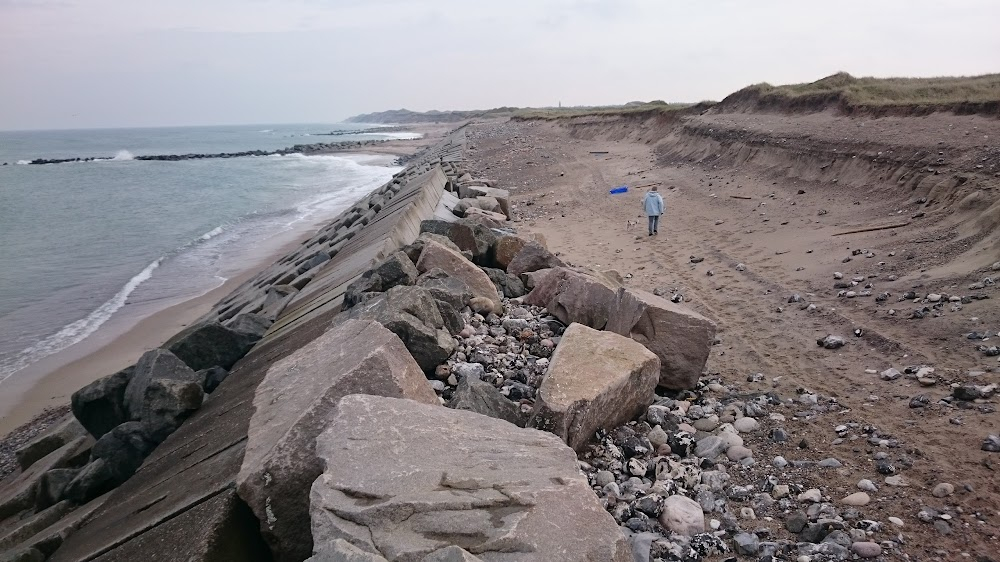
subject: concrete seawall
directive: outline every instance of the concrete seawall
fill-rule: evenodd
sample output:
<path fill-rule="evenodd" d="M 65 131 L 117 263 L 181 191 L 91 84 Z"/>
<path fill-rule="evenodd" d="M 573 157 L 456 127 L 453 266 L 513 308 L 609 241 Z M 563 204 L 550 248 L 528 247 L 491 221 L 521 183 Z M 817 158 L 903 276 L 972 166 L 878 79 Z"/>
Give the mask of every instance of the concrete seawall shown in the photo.
<path fill-rule="evenodd" d="M 465 134 L 460 128 L 440 143 L 421 154 L 392 181 L 353 206 L 291 254 L 276 262 L 221 301 L 206 318 L 229 322 L 240 313 L 253 312 L 272 316 L 275 322 L 260 343 L 232 369 L 229 376 L 196 413 L 149 456 L 135 475 L 120 487 L 92 503 L 93 516 L 52 555 L 54 561 L 211 560 L 270 560 L 270 552 L 262 542 L 247 542 L 247 537 L 257 537 L 259 522 L 235 494 L 235 479 L 243 460 L 255 389 L 271 365 L 321 335 L 339 310 L 346 287 L 373 264 L 418 237 L 421 220 L 435 218 L 455 220 L 447 208 L 453 196 L 445 192 L 445 185 L 461 157 Z"/>

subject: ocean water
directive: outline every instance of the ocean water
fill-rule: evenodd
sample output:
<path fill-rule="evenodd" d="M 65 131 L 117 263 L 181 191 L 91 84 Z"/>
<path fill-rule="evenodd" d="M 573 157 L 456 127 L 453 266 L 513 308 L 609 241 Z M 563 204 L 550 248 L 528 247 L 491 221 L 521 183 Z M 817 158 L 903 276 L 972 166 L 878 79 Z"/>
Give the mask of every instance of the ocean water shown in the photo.
<path fill-rule="evenodd" d="M 369 155 L 292 155 L 175 161 L 132 161 L 135 155 L 234 152 L 252 150 L 275 150 L 297 144 L 414 137 L 410 132 L 350 134 L 368 126 L 319 124 L 64 131 L 0 132 L 0 383 L 36 361 L 86 340 L 117 315 L 146 315 L 208 292 L 241 271 L 273 241 L 312 230 L 390 179 L 401 168 L 392 164 L 392 157 Z M 113 157 L 102 161 L 40 165 L 25 165 L 34 158 Z M 315 136 L 330 131 L 348 131 L 344 136 Z"/>

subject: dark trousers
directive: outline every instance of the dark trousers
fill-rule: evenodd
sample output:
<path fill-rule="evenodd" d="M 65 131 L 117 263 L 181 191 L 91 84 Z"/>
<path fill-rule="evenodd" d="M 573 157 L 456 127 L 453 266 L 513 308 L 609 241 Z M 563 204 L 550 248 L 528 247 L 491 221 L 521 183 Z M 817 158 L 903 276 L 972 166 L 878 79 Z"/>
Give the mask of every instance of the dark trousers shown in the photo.
<path fill-rule="evenodd" d="M 658 230 L 658 223 L 659 215 L 649 215 L 648 218 L 648 230 L 650 234 L 656 233 Z"/>

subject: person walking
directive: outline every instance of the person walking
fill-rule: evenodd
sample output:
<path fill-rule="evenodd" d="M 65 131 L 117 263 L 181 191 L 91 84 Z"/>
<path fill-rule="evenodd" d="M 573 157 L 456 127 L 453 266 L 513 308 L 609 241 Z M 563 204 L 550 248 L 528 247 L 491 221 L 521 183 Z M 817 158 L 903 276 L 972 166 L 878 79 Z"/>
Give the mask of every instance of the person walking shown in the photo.
<path fill-rule="evenodd" d="M 645 194 L 642 201 L 643 208 L 648 217 L 648 235 L 651 236 L 658 233 L 658 221 L 664 210 L 664 202 L 662 197 L 658 192 L 657 186 L 653 186 L 650 191 Z"/>

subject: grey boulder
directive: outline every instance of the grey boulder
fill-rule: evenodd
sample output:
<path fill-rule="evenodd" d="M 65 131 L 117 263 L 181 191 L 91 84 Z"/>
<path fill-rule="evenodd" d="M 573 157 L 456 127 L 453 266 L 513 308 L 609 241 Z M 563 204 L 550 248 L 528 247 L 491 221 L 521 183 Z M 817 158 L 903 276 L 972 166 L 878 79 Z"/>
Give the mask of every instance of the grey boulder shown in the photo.
<path fill-rule="evenodd" d="M 265 323 L 239 318 L 244 315 L 239 315 L 233 319 L 230 328 L 214 320 L 201 322 L 192 326 L 173 337 L 163 347 L 168 350 L 195 371 L 217 366 L 229 369 L 252 348 L 255 343 L 261 339 L 266 331 Z"/>
<path fill-rule="evenodd" d="M 204 397 L 204 392 L 201 385 L 193 381 L 162 379 L 154 379 L 147 385 L 144 396 L 141 416 L 141 422 L 144 427 L 146 437 L 156 443 L 160 443 L 173 432 L 192 414 L 201 407 Z"/>
<path fill-rule="evenodd" d="M 535 562 L 561 560 L 588 562 L 631 562 L 630 545 L 611 516 L 601 506 L 578 467 L 577 455 L 554 436 L 474 413 L 422 404 L 413 401 L 353 394 L 342 399 L 328 429 L 317 438 L 317 453 L 325 463 L 325 471 L 313 484 L 310 503 L 312 534 L 317 551 L 342 538 L 362 550 L 394 560 L 418 560 L 447 547 L 460 544 L 466 552 L 492 562 Z"/>
<path fill-rule="evenodd" d="M 245 456 L 236 481 L 238 493 L 260 519 L 262 533 L 278 560 L 304 560 L 313 550 L 309 528 L 308 491 L 313 481 L 321 474 L 323 466 L 315 451 L 315 440 L 335 415 L 338 402 L 346 394 L 363 393 L 405 398 L 439 406 L 439 401 L 422 371 L 397 336 L 377 322 L 348 320 L 329 330 L 305 346 L 271 366 L 254 395 L 254 413 L 250 421 Z"/>
<path fill-rule="evenodd" d="M 427 288 L 412 286 L 397 286 L 379 296 L 351 309 L 346 314 L 336 317 L 335 324 L 348 319 L 377 321 L 392 332 L 396 334 L 416 361 L 425 372 L 431 372 L 449 358 L 457 345 L 448 330 L 437 304 Z"/>
<path fill-rule="evenodd" d="M 142 355 L 136 365 L 134 373 L 125 390 L 124 399 L 125 408 L 131 420 L 139 420 L 142 414 L 144 399 L 147 387 L 153 379 L 163 379 L 192 381 L 203 384 L 194 370 L 169 351 L 164 349 L 153 349 Z"/>
<path fill-rule="evenodd" d="M 346 310 L 370 298 L 372 293 L 383 292 L 400 285 L 414 285 L 419 274 L 413 262 L 403 251 L 397 251 L 371 269 L 363 273 L 361 277 L 349 285 L 345 293 L 342 308 Z"/>
<path fill-rule="evenodd" d="M 467 284 L 459 278 L 450 276 L 441 269 L 433 269 L 420 276 L 417 282 L 417 286 L 427 289 L 435 301 L 447 329 L 453 335 L 461 331 L 465 326 L 465 321 L 461 312 L 473 297 L 472 293 Z"/>
<path fill-rule="evenodd" d="M 555 267 L 565 267 L 565 263 L 537 242 L 532 241 L 523 245 L 510 261 L 507 267 L 507 272 L 515 276 L 519 276 L 524 273 Z"/>
<path fill-rule="evenodd" d="M 470 411 L 494 418 L 501 419 L 521 427 L 525 425 L 527 417 L 521 412 L 520 405 L 506 398 L 491 384 L 476 377 L 466 376 L 460 379 L 457 387 L 451 399 L 447 405 L 451 408 Z"/>
<path fill-rule="evenodd" d="M 626 423 L 645 410 L 653 401 L 660 368 L 658 358 L 640 344 L 617 334 L 599 331 L 574 323 L 568 327 L 553 355 L 543 383 L 539 389 L 530 426 L 555 433 L 575 450 L 582 451 L 598 429 L 610 429 Z"/>
<path fill-rule="evenodd" d="M 92 436 L 99 438 L 115 427 L 130 419 L 124 402 L 125 392 L 134 372 L 135 367 L 131 366 L 121 371 L 94 381 L 74 393 L 71 398 L 71 406 L 73 414 Z"/>
<path fill-rule="evenodd" d="M 525 299 L 526 303 L 547 308 L 549 312 L 564 324 L 579 323 L 598 330 L 605 330 L 613 310 L 621 284 L 611 278 L 577 271 L 562 267 L 558 267 L 549 270 L 546 274 L 534 279 L 534 287 Z"/>
<path fill-rule="evenodd" d="M 695 387 L 707 361 L 716 332 L 716 324 L 701 315 L 683 306 L 641 290 L 631 289 L 620 289 L 616 296 L 616 301 L 606 329 L 628 337 L 640 343 L 657 355 L 660 361 L 659 385 L 671 389 L 691 389 Z"/>

